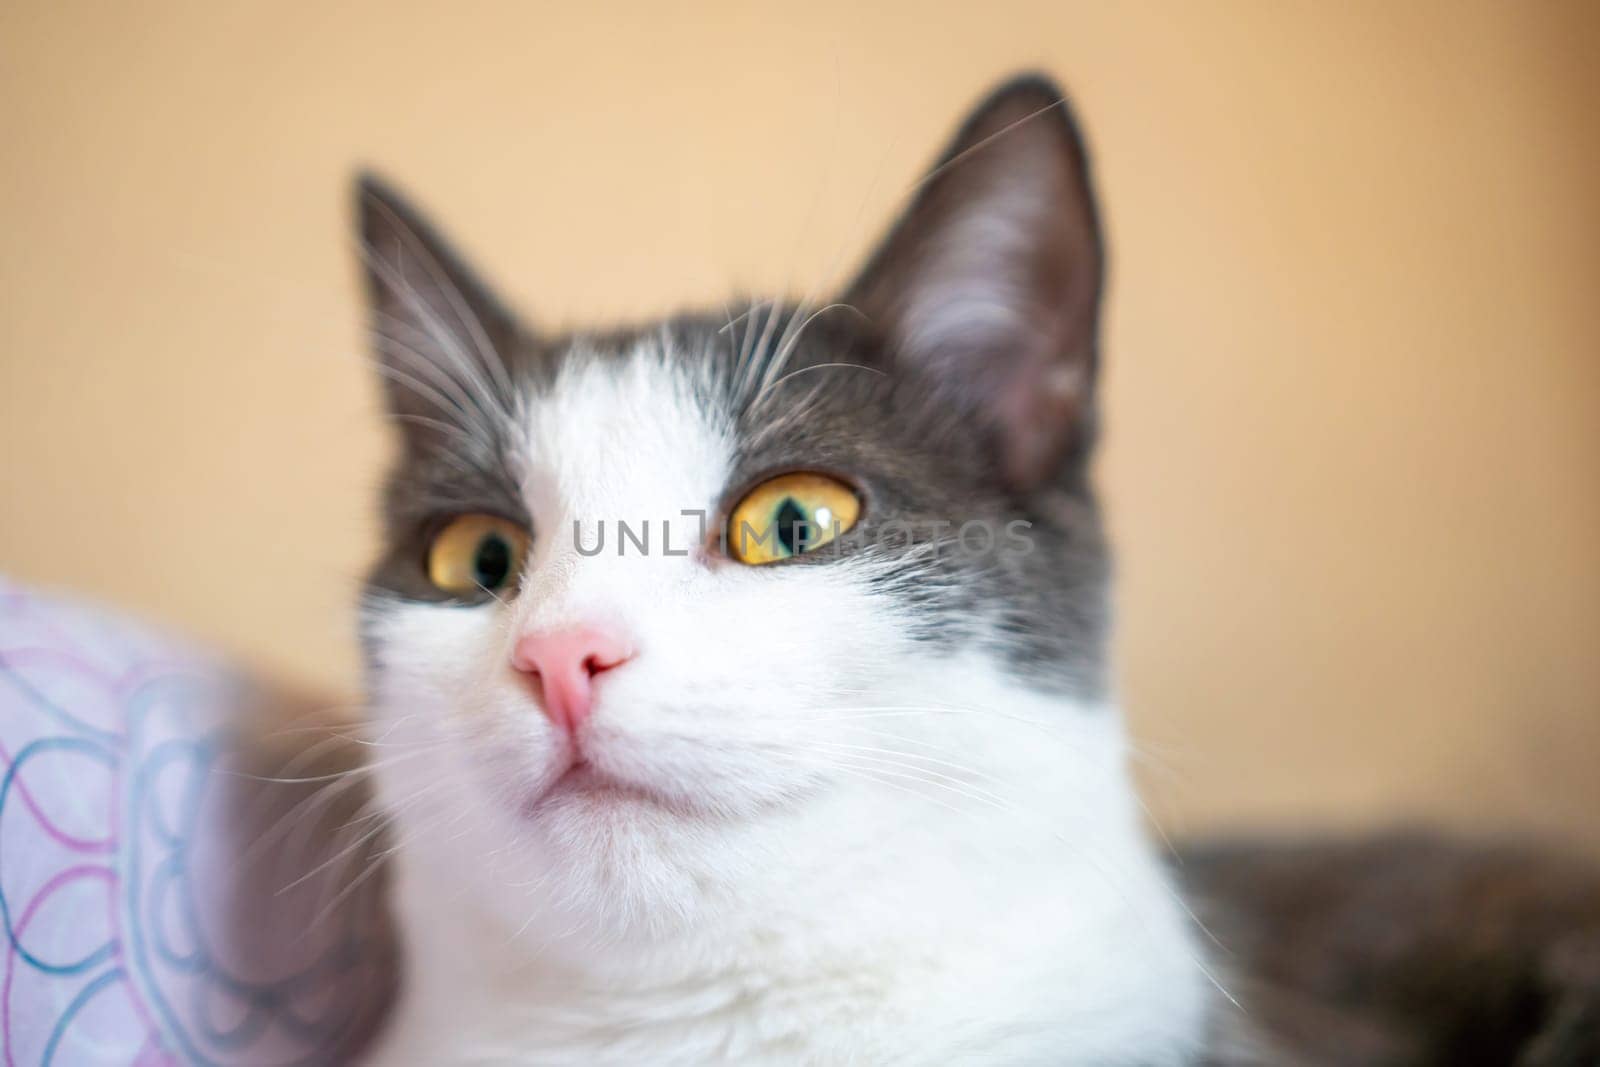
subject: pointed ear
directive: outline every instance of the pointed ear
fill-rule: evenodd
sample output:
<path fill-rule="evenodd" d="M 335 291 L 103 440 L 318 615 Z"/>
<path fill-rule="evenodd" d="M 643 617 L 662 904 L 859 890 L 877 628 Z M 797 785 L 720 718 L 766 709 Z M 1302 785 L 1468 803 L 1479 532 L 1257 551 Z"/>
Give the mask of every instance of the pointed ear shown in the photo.
<path fill-rule="evenodd" d="M 355 183 L 356 206 L 373 344 L 388 404 L 408 445 L 438 442 L 440 435 L 487 430 L 484 420 L 510 410 L 514 397 L 504 356 L 517 344 L 519 329 L 514 319 L 418 213 L 396 191 L 374 175 L 364 174 Z"/>
<path fill-rule="evenodd" d="M 1031 489 L 1087 455 L 1094 433 L 1093 393 L 1104 255 L 1085 149 L 1059 88 L 1043 77 L 1029 76 L 1006 83 L 985 99 L 967 119 L 906 210 L 843 298 L 873 321 L 895 362 L 905 370 L 927 374 L 965 417 L 976 418 L 994 432 L 1006 478 L 1016 489 Z"/>

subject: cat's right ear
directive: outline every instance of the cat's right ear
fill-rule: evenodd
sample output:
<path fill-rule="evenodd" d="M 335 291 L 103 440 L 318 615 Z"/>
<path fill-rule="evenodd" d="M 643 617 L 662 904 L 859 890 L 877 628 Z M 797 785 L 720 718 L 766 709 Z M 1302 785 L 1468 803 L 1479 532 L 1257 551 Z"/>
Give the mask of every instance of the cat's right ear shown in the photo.
<path fill-rule="evenodd" d="M 452 434 L 472 433 L 485 427 L 483 421 L 510 410 L 514 401 L 508 368 L 503 357 L 518 343 L 519 328 L 514 318 L 422 217 L 393 188 L 372 174 L 361 174 L 355 184 L 355 204 L 370 319 L 370 334 L 378 371 L 383 378 L 387 403 L 407 445 L 436 444 Z"/>

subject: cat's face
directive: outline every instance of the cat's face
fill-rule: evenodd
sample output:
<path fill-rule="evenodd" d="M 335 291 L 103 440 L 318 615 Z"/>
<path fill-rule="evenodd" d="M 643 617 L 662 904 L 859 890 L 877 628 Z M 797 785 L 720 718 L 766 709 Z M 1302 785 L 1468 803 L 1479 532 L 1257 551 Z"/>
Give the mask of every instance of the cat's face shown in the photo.
<path fill-rule="evenodd" d="M 1081 795 L 1085 775 L 1109 773 L 1116 736 L 1102 697 L 1104 551 L 1084 469 L 1090 445 L 1100 254 L 1082 150 L 1051 86 L 1028 80 L 1001 90 L 976 113 L 862 276 L 833 307 L 759 303 L 628 332 L 543 339 L 516 325 L 395 196 L 368 182 L 360 195 L 378 350 L 404 447 L 386 492 L 387 547 L 371 578 L 362 619 L 386 797 L 410 832 L 450 842 L 464 882 L 495 877 L 501 901 L 538 892 L 601 924 L 682 913 L 741 886 L 742 871 L 826 854 L 842 862 L 889 839 L 961 840 L 966 807 L 1018 802 L 1047 817 Z"/>

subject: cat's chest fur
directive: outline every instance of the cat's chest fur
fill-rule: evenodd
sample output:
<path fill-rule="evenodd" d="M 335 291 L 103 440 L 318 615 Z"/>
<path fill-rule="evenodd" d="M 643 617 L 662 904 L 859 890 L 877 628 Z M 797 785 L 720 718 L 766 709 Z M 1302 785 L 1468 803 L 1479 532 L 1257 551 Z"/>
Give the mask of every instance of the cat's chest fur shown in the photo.
<path fill-rule="evenodd" d="M 576 955 L 562 947 L 561 922 L 534 921 L 512 936 L 497 918 L 471 914 L 431 871 L 451 870 L 459 854 L 411 855 L 398 868 L 397 894 L 407 975 L 400 1005 L 371 1062 L 378 1065 L 441 1064 L 1177 1064 L 1199 1060 L 1215 993 L 1200 963 L 1190 926 L 1163 875 L 1138 849 L 1117 850 L 1102 842 L 1095 860 L 1081 864 L 1045 856 L 1033 877 L 1037 892 L 998 892 L 990 902 L 960 890 L 943 899 L 936 869 L 910 861 L 872 885 L 827 871 L 799 872 L 807 890 L 792 894 L 761 878 L 750 886 L 752 909 L 726 913 L 708 930 L 598 951 L 589 943 Z M 941 914 L 942 928 L 902 917 Z M 1017 878 L 1001 868 L 996 879 Z"/>

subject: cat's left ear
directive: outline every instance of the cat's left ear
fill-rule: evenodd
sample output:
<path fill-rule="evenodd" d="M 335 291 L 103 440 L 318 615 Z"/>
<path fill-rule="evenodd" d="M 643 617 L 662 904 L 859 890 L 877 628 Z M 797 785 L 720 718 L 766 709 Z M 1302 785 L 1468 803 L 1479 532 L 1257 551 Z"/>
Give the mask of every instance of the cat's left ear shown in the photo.
<path fill-rule="evenodd" d="M 359 177 L 354 190 L 374 349 L 390 409 L 398 417 L 403 440 L 410 445 L 435 443 L 439 433 L 481 429 L 483 413 L 507 410 L 512 400 L 505 357 L 518 343 L 521 329 L 514 318 L 425 219 L 386 183 L 370 174 Z"/>
<path fill-rule="evenodd" d="M 1031 490 L 1086 455 L 1094 437 L 1094 399 L 1103 262 L 1101 234 L 1084 146 L 1059 88 L 1043 76 L 1024 76 L 1002 86 L 983 101 L 967 119 L 906 210 L 843 298 L 873 322 L 898 367 L 928 375 L 964 416 L 976 419 L 994 433 L 1004 477 L 1016 489 Z"/>

